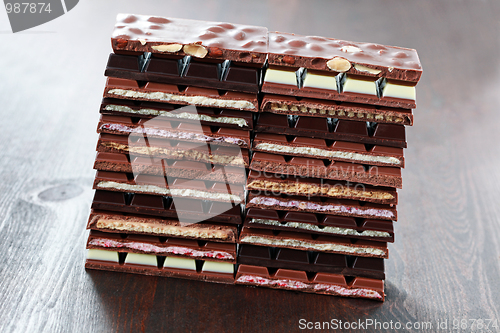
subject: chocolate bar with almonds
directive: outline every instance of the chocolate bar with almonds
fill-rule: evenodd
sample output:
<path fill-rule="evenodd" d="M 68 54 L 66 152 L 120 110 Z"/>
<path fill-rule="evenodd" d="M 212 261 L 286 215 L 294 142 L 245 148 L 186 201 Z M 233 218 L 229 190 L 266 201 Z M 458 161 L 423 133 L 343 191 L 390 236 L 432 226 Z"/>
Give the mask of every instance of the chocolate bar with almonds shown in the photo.
<path fill-rule="evenodd" d="M 198 59 L 226 59 L 243 63 L 264 64 L 267 56 L 268 31 L 265 27 L 219 22 L 215 22 L 141 15 L 125 14 L 118 14 L 111 40 L 113 51 L 118 54 L 139 54 L 150 51 L 154 55 L 169 58 L 179 58 L 185 56 L 191 56 Z"/>

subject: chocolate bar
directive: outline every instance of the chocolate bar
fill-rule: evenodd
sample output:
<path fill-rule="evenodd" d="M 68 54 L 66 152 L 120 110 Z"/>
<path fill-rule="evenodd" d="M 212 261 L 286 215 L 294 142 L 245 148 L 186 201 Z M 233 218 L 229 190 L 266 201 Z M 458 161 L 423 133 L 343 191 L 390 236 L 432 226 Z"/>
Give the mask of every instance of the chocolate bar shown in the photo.
<path fill-rule="evenodd" d="M 336 75 L 308 70 L 299 69 L 293 70 L 284 69 L 276 66 L 269 66 L 264 75 L 264 81 L 262 87 L 262 92 L 281 95 L 287 95 L 344 102 L 374 105 L 398 108 L 411 109 L 416 107 L 415 101 L 416 97 L 415 87 L 416 83 L 410 83 L 403 81 L 392 81 L 383 80 L 372 77 L 348 74 L 340 74 Z M 398 92 L 403 89 L 403 93 Z"/>
<path fill-rule="evenodd" d="M 215 59 L 226 59 L 238 62 L 263 64 L 267 56 L 267 28 L 263 27 L 219 22 L 200 21 L 185 19 L 125 14 L 118 14 L 111 40 L 114 53 L 120 54 L 139 54 L 145 52 L 151 52 L 155 55 L 170 57 L 191 56 L 196 58 Z"/>
<path fill-rule="evenodd" d="M 119 135 L 101 134 L 98 141 L 97 148 L 97 152 L 120 153 L 128 154 L 128 155 L 169 159 L 176 160 L 184 160 L 204 162 L 219 165 L 239 167 L 246 167 L 249 163 L 249 154 L 247 149 L 241 149 L 237 147 L 214 146 L 205 144 L 185 142 L 152 138 L 147 141 L 141 137 L 128 137 Z"/>
<path fill-rule="evenodd" d="M 100 109 L 100 113 L 104 114 L 143 118 L 162 117 L 167 120 L 178 120 L 184 122 L 192 122 L 199 123 L 203 125 L 218 126 L 232 128 L 253 129 L 253 114 L 249 112 L 244 111 L 199 107 L 188 105 L 185 106 L 165 103 L 161 103 L 108 98 L 104 98 L 101 103 Z"/>
<path fill-rule="evenodd" d="M 260 68 L 248 67 L 227 61 L 218 63 L 214 62 L 198 61 L 194 58 L 188 56 L 183 59 L 166 59 L 154 57 L 150 57 L 149 54 L 136 56 L 137 55 L 120 55 L 111 53 L 109 57 L 105 73 L 105 76 L 141 81 L 146 81 L 179 85 L 185 85 L 208 88 L 253 93 L 259 93 L 260 72 Z"/>
<path fill-rule="evenodd" d="M 213 89 L 194 87 L 187 87 L 160 83 L 148 82 L 144 85 L 134 80 L 121 79 L 108 77 L 104 93 L 104 97 L 111 98 L 145 101 L 162 102 L 183 105 L 193 105 L 203 107 L 225 108 L 229 109 L 244 110 L 258 112 L 258 103 L 256 94 L 252 94 L 229 91 L 224 91 Z"/>
<path fill-rule="evenodd" d="M 92 209 L 156 216 L 156 217 L 175 218 L 181 219 L 187 221 L 215 221 L 223 223 L 241 224 L 240 205 L 238 204 L 233 206 L 232 203 L 224 202 L 206 201 L 194 199 L 165 197 L 155 195 L 151 195 L 131 193 L 125 193 L 101 190 L 96 190 L 92 204 Z"/>
<path fill-rule="evenodd" d="M 322 235 L 318 236 L 296 232 L 284 231 L 276 231 L 264 229 L 251 229 L 244 226 L 239 234 L 239 244 L 248 244 L 272 247 L 278 247 L 294 249 L 306 251 L 313 251 L 367 257 L 388 258 L 388 254 L 387 243 L 383 242 L 355 239 L 348 239 L 340 237 Z"/>
<path fill-rule="evenodd" d="M 231 186 L 225 182 L 214 182 L 192 179 L 175 178 L 170 175 L 162 176 L 150 175 L 103 171 L 97 171 L 93 188 L 119 192 L 134 193 L 178 197 L 192 198 L 204 200 L 239 203 L 244 202 L 244 186 L 232 184 Z"/>
<path fill-rule="evenodd" d="M 316 70 L 361 75 L 371 77 L 377 77 L 414 82 L 418 82 L 422 73 L 422 68 L 416 50 L 412 49 L 369 43 L 362 43 L 315 36 L 303 36 L 290 33 L 274 32 L 269 32 L 269 47 L 268 60 L 269 64 L 295 68 L 300 67 Z"/>
<path fill-rule="evenodd" d="M 279 134 L 261 133 L 257 133 L 253 141 L 253 150 L 279 154 L 283 155 L 300 156 L 341 161 L 360 163 L 372 165 L 400 167 L 404 167 L 404 157 L 402 148 L 379 146 L 378 145 L 367 148 L 365 144 L 341 141 L 328 142 L 324 139 L 304 137 L 292 137 Z"/>
<path fill-rule="evenodd" d="M 341 216 L 348 216 L 364 218 L 371 218 L 389 220 L 397 220 L 397 213 L 396 208 L 391 205 L 384 205 L 352 200 L 341 200 L 326 198 L 306 198 L 298 196 L 291 196 L 283 194 L 277 194 L 271 195 L 258 192 L 250 192 L 247 199 L 247 208 L 254 207 L 269 209 L 331 214 Z"/>
<path fill-rule="evenodd" d="M 294 157 L 287 159 L 283 156 L 259 152 L 254 152 L 250 168 L 254 170 L 269 173 L 316 178 L 322 178 L 334 180 L 342 180 L 351 182 L 390 187 L 402 188 L 401 168 L 373 166 L 365 168 L 364 165 L 344 162 L 329 161 L 300 157 Z"/>
<path fill-rule="evenodd" d="M 281 268 L 275 271 L 264 267 L 245 265 L 239 265 L 235 280 L 235 284 L 265 287 L 322 294 L 338 296 L 361 298 L 372 299 L 381 301 L 385 301 L 384 286 L 383 280 L 358 277 L 348 280 L 342 275 L 321 272 L 308 276 L 307 272 L 300 270 L 290 270 Z"/>
<path fill-rule="evenodd" d="M 405 109 L 344 102 L 339 102 L 306 98 L 300 98 L 291 96 L 264 94 L 261 104 L 261 111 L 279 114 L 331 118 L 393 124 L 408 125 L 413 125 L 413 115 L 411 110 Z"/>
<path fill-rule="evenodd" d="M 239 245 L 238 260 L 239 264 L 299 270 L 304 270 L 310 272 L 325 272 L 350 276 L 357 276 L 378 279 L 385 279 L 384 266 L 384 259 L 379 258 L 357 257 L 348 256 L 330 253 L 316 252 L 308 252 L 285 248 L 271 248 L 245 244 Z"/>
<path fill-rule="evenodd" d="M 378 186 L 372 186 L 359 183 L 353 183 L 342 181 L 335 181 L 313 178 L 308 178 L 286 175 L 279 175 L 250 170 L 247 183 L 247 189 L 255 192 L 259 192 L 270 195 L 279 193 L 291 195 L 304 196 L 308 198 L 317 196 L 322 197 L 342 199 L 349 199 L 376 203 L 397 205 L 397 194 L 396 189 Z"/>
<path fill-rule="evenodd" d="M 235 145 L 244 148 L 248 148 L 250 143 L 250 136 L 248 131 L 244 130 L 228 128 L 211 127 L 194 123 L 189 123 L 167 120 L 162 118 L 146 119 L 137 119 L 121 116 L 101 115 L 97 131 L 99 133 L 103 133 L 119 135 L 145 136 L 149 138 L 158 138 L 200 143 L 200 142 L 218 145 L 231 146 Z"/>
<path fill-rule="evenodd" d="M 101 171 L 108 171 L 128 173 L 156 175 L 161 176 L 166 175 L 170 177 L 177 178 L 193 179 L 220 182 L 225 182 L 231 184 L 245 184 L 246 180 L 246 176 L 245 169 L 237 167 L 214 165 L 208 163 L 179 160 L 181 161 L 162 159 L 153 159 L 145 157 L 134 157 L 129 161 L 130 156 L 125 154 L 115 153 L 109 153 L 97 152 L 96 159 L 94 165 L 94 169 Z"/>
<path fill-rule="evenodd" d="M 213 261 L 236 263 L 236 244 L 201 241 L 192 240 L 168 237 L 168 238 L 155 236 L 126 234 L 109 233 L 93 230 L 91 229 L 87 243 L 87 249 L 115 250 L 121 252 L 125 251 L 129 253 L 151 254 L 185 258 L 193 258 L 199 260 L 207 259 Z"/>
<path fill-rule="evenodd" d="M 322 235 L 328 235 L 358 239 L 362 239 L 387 242 L 394 242 L 394 237 L 393 222 L 384 220 L 365 219 L 341 216 L 327 215 L 317 213 L 301 212 L 282 210 L 276 210 L 256 208 L 252 207 L 247 210 L 244 226 L 251 229 L 254 228 L 287 231 L 296 231 L 309 234 Z"/>
<path fill-rule="evenodd" d="M 91 269 L 105 270 L 140 274 L 157 276 L 174 277 L 230 284 L 234 283 L 234 271 L 235 265 L 227 262 L 221 262 L 210 260 L 197 260 L 189 258 L 180 258 L 173 256 L 157 256 L 153 254 L 147 254 L 128 252 L 120 252 L 108 250 L 89 249 L 87 252 L 86 268 Z"/>
<path fill-rule="evenodd" d="M 210 222 L 210 218 L 202 222 L 194 223 L 181 222 L 175 219 L 162 219 L 162 218 L 117 212 L 98 210 L 93 209 L 88 219 L 87 229 L 96 230 L 108 233 L 131 234 L 141 234 L 154 236 L 179 237 L 187 239 L 228 243 L 235 243 L 238 234 L 236 225 L 225 224 L 218 222 Z M 225 216 L 219 217 L 218 215 L 218 220 L 223 220 Z"/>
<path fill-rule="evenodd" d="M 257 132 L 264 132 L 324 139 L 346 141 L 374 145 L 378 145 L 391 147 L 406 148 L 406 144 L 405 129 L 404 125 L 388 124 L 363 122 L 348 120 L 339 120 L 332 118 L 317 118 L 298 116 L 289 116 L 271 113 L 259 113 L 255 130 Z"/>

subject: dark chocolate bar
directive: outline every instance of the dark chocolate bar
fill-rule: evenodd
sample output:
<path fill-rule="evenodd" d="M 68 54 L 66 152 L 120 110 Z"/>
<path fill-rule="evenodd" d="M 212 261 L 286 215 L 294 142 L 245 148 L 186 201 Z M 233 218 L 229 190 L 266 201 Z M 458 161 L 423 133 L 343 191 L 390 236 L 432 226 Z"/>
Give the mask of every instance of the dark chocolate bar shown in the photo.
<path fill-rule="evenodd" d="M 204 180 L 206 181 L 225 182 L 232 184 L 245 184 L 246 180 L 246 173 L 244 167 L 223 166 L 200 162 L 179 160 L 158 159 L 138 156 L 134 157 L 129 161 L 130 156 L 126 154 L 97 152 L 94 165 L 94 169 L 102 171 L 108 171 L 128 173 L 156 175 L 159 176 L 167 175 L 169 177 Z"/>
<path fill-rule="evenodd" d="M 256 94 L 252 94 L 229 91 L 224 91 L 213 89 L 194 87 L 188 87 L 159 83 L 148 82 L 144 86 L 133 80 L 114 78 L 108 78 L 104 92 L 104 97 L 111 98 L 145 101 L 162 102 L 183 105 L 193 105 L 203 107 L 209 107 L 251 111 L 258 112 L 258 103 Z"/>
<path fill-rule="evenodd" d="M 242 66 L 236 63 L 227 62 L 221 63 L 196 60 L 190 56 L 183 59 L 166 59 L 141 55 L 120 55 L 111 53 L 109 57 L 105 73 L 106 76 L 140 81 L 145 81 L 179 85 L 184 85 L 215 89 L 254 93 L 259 93 L 260 72 L 260 68 Z"/>
<path fill-rule="evenodd" d="M 389 220 L 397 220 L 397 211 L 394 205 L 385 205 L 352 200 L 340 200 L 328 198 L 320 198 L 314 197 L 310 198 L 306 198 L 298 196 L 291 196 L 283 194 L 267 194 L 259 192 L 249 192 L 247 200 L 246 208 L 255 207 L 268 209 L 296 211 L 318 213 L 328 214 L 340 216 L 345 216 L 365 218 L 371 218 Z"/>
<path fill-rule="evenodd" d="M 95 269 L 148 275 L 199 280 L 220 283 L 226 283 L 230 284 L 234 283 L 234 273 L 235 265 L 231 263 L 225 263 L 209 260 L 203 260 L 195 261 L 195 259 L 180 258 L 172 256 L 157 256 L 153 254 L 143 254 L 105 250 L 89 249 L 85 266 L 88 269 Z M 178 268 L 177 266 L 181 267 L 190 266 L 189 268 Z M 102 260 L 101 257 L 109 260 Z M 217 267 L 221 270 L 217 272 Z M 91 259 L 95 257 L 100 259 Z"/>
<path fill-rule="evenodd" d="M 295 231 L 309 234 L 334 236 L 387 242 L 394 242 L 393 221 L 357 218 L 341 216 L 327 215 L 319 213 L 264 209 L 252 207 L 247 210 L 244 226 L 248 228 L 266 229 L 286 231 Z"/>
<path fill-rule="evenodd" d="M 369 43 L 362 43 L 315 36 L 303 36 L 290 33 L 274 32 L 269 32 L 269 46 L 268 61 L 270 65 L 274 65 L 294 67 L 301 67 L 316 70 L 338 72 L 393 79 L 414 82 L 419 81 L 422 73 L 422 68 L 416 50 L 412 49 Z"/>
<path fill-rule="evenodd" d="M 195 179 L 176 178 L 170 175 L 164 176 L 151 175 L 104 171 L 97 171 L 93 187 L 95 189 L 120 192 L 167 196 L 171 196 L 177 198 L 187 198 L 214 201 L 240 203 L 244 202 L 244 186 L 233 184 L 230 185 L 225 182 L 214 182 Z"/>
<path fill-rule="evenodd" d="M 387 243 L 383 242 L 355 239 L 349 239 L 340 237 L 323 235 L 318 236 L 314 235 L 297 232 L 269 230 L 265 229 L 258 229 L 243 227 L 240 233 L 238 242 L 241 244 L 248 244 L 271 247 L 280 247 L 300 250 L 342 254 L 345 255 L 351 255 L 363 257 L 374 257 L 387 259 L 389 254 L 387 247 Z"/>
<path fill-rule="evenodd" d="M 247 285 L 306 292 L 320 294 L 339 296 L 371 299 L 380 301 L 384 301 L 385 297 L 383 280 L 358 277 L 351 279 L 347 282 L 346 278 L 342 275 L 321 272 L 309 277 L 305 271 L 301 270 L 290 270 L 281 268 L 275 271 L 265 267 L 246 265 L 239 265 L 235 280 L 235 284 Z"/>
<path fill-rule="evenodd" d="M 107 134 L 100 134 L 97 146 L 97 152 L 124 153 L 133 156 L 138 156 L 170 159 L 173 160 L 185 160 L 212 163 L 218 165 L 240 167 L 242 168 L 248 166 L 249 162 L 248 150 L 237 147 L 215 146 L 205 144 L 185 142 L 170 140 L 150 138 L 147 142 L 144 138 Z"/>
<path fill-rule="evenodd" d="M 279 114 L 305 116 L 328 118 L 335 118 L 347 120 L 365 121 L 383 123 L 406 125 L 413 126 L 413 115 L 411 110 L 399 108 L 393 108 L 380 106 L 323 100 L 280 95 L 265 94 L 261 104 L 261 111 Z"/>
<path fill-rule="evenodd" d="M 92 205 L 92 209 L 146 215 L 158 217 L 182 219 L 184 221 L 215 221 L 223 223 L 240 224 L 241 218 L 240 205 L 224 202 L 207 201 L 184 198 L 176 198 L 142 194 L 126 193 L 100 190 L 96 190 Z"/>
<path fill-rule="evenodd" d="M 372 185 L 378 185 L 388 187 L 402 188 L 401 168 L 373 166 L 365 168 L 364 165 L 344 162 L 329 161 L 299 157 L 293 157 L 287 160 L 284 156 L 258 152 L 254 152 L 250 168 L 253 170 L 281 175 L 292 175 L 304 177 L 332 179 Z"/>
<path fill-rule="evenodd" d="M 220 22 L 201 21 L 185 19 L 125 14 L 118 14 L 111 40 L 114 52 L 121 54 L 139 54 L 145 52 L 151 52 L 156 55 L 168 57 L 189 55 L 196 58 L 215 59 L 226 59 L 238 62 L 263 64 L 267 56 L 267 27 L 253 26 Z"/>
<path fill-rule="evenodd" d="M 383 166 L 404 167 L 404 163 L 403 148 L 387 147 L 378 145 L 366 147 L 366 144 L 341 141 L 335 141 L 331 142 L 325 139 L 304 137 L 292 137 L 281 134 L 261 133 L 257 133 L 253 141 L 253 150 L 294 156 L 300 156 L 341 161 Z"/>
<path fill-rule="evenodd" d="M 247 189 L 256 192 L 260 192 L 268 195 L 275 194 L 284 194 L 311 197 L 322 197 L 342 199 L 348 199 L 385 204 L 397 204 L 397 193 L 395 189 L 386 187 L 365 185 L 361 183 L 353 183 L 342 181 L 336 181 L 314 178 L 309 178 L 285 175 L 278 175 L 270 173 L 250 170 L 247 183 Z"/>
<path fill-rule="evenodd" d="M 242 111 L 202 107 L 198 107 L 190 105 L 185 106 L 165 103 L 161 103 L 108 98 L 104 98 L 101 103 L 100 112 L 104 114 L 124 116 L 151 119 L 149 118 L 160 117 L 167 120 L 176 120 L 184 122 L 193 122 L 205 125 L 244 129 L 253 129 L 253 113 Z"/>
<path fill-rule="evenodd" d="M 302 270 L 310 272 L 325 272 L 350 276 L 357 276 L 378 279 L 385 279 L 384 266 L 384 259 L 380 258 L 357 257 L 347 256 L 338 254 L 319 252 L 309 252 L 284 248 L 271 248 L 245 244 L 240 244 L 238 254 L 238 263 L 240 264 L 289 269 Z"/>
<path fill-rule="evenodd" d="M 203 222 L 193 223 L 189 223 L 181 222 L 175 219 L 162 219 L 162 218 L 119 212 L 97 210 L 93 209 L 88 219 L 87 229 L 96 230 L 109 233 L 130 234 L 139 234 L 155 236 L 161 236 L 218 242 L 229 243 L 235 243 L 238 234 L 236 225 L 212 222 L 208 219 Z"/>
<path fill-rule="evenodd" d="M 159 117 L 152 119 L 141 119 L 121 116 L 101 115 L 97 130 L 98 133 L 103 133 L 119 135 L 145 136 L 149 138 L 157 138 L 181 141 L 201 143 L 207 143 L 215 145 L 232 146 L 238 146 L 244 148 L 248 148 L 250 143 L 250 133 L 246 130 L 227 128 L 211 127 L 194 123 L 173 121 Z"/>
<path fill-rule="evenodd" d="M 363 122 L 348 120 L 339 120 L 332 118 L 318 118 L 298 116 L 289 116 L 265 112 L 259 114 L 255 129 L 256 132 L 263 132 L 317 138 L 321 138 L 331 140 L 337 140 L 367 144 L 403 148 L 407 147 L 404 125 Z"/>

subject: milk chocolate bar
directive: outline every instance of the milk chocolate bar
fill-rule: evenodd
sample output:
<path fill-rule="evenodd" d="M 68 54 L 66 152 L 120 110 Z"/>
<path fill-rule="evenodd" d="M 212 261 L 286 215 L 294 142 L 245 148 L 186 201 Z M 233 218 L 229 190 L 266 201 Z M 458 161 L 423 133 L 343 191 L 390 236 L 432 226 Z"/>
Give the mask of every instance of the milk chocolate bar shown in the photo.
<path fill-rule="evenodd" d="M 100 113 L 104 114 L 124 116 L 150 119 L 156 117 L 161 117 L 168 120 L 176 120 L 184 122 L 193 122 L 205 125 L 233 128 L 248 129 L 253 129 L 253 114 L 245 111 L 220 109 L 216 108 L 198 107 L 191 105 L 184 106 L 172 104 L 109 98 L 104 98 L 101 103 L 100 109 Z"/>
<path fill-rule="evenodd" d="M 362 43 L 315 36 L 304 36 L 279 32 L 269 32 L 269 47 L 268 60 L 269 64 L 295 68 L 300 67 L 316 70 L 361 75 L 371 77 L 377 77 L 414 82 L 419 81 L 422 73 L 422 68 L 416 50 L 412 49 L 369 43 Z"/>
<path fill-rule="evenodd" d="M 341 200 L 326 198 L 320 198 L 314 197 L 310 198 L 306 198 L 298 196 L 292 196 L 281 194 L 266 194 L 258 192 L 250 192 L 247 199 L 247 208 L 254 207 L 269 209 L 273 209 L 295 211 L 330 214 L 341 216 L 348 216 L 364 218 L 371 218 L 389 220 L 397 220 L 397 212 L 395 206 L 370 203 L 352 200 Z"/>
<path fill-rule="evenodd" d="M 236 263 L 236 244 L 200 241 L 178 238 L 143 235 L 124 234 L 110 233 L 93 230 L 91 229 L 87 243 L 87 249 L 115 250 L 120 252 L 125 251 L 129 253 L 151 254 L 184 258 L 191 258 L 199 260 L 207 259 L 213 261 Z"/>
<path fill-rule="evenodd" d="M 384 266 L 384 259 L 380 258 L 357 257 L 321 252 L 309 252 L 285 248 L 271 248 L 246 244 L 239 245 L 238 260 L 239 264 L 298 270 L 304 270 L 310 272 L 325 272 L 350 276 L 357 276 L 378 279 L 385 279 Z"/>
<path fill-rule="evenodd" d="M 89 249 L 87 252 L 87 259 L 85 265 L 86 269 L 93 269 L 123 272 L 157 276 L 173 277 L 231 284 L 234 283 L 234 275 L 235 265 L 231 263 L 208 260 L 197 260 L 189 258 L 180 258 L 173 256 L 157 256 L 153 254 L 141 254 L 130 252 L 121 252 L 106 250 Z"/>
<path fill-rule="evenodd" d="M 170 175 L 164 176 L 149 175 L 104 171 L 97 171 L 93 187 L 95 189 L 101 189 L 111 191 L 167 196 L 190 198 L 204 200 L 239 203 L 244 202 L 244 186 L 232 184 L 230 187 L 226 182 L 213 182 L 194 179 L 175 178 Z"/>
<path fill-rule="evenodd" d="M 367 257 L 388 258 L 388 254 L 387 243 L 383 242 L 354 239 L 349 239 L 340 237 L 321 235 L 316 237 L 312 235 L 298 232 L 282 231 L 276 231 L 264 229 L 251 229 L 244 226 L 239 236 L 239 244 L 249 244 L 262 246 L 287 248 L 308 251 L 313 251 Z"/>
<path fill-rule="evenodd" d="M 403 125 L 363 122 L 348 120 L 340 120 L 333 118 L 316 118 L 300 116 L 289 116 L 265 112 L 259 114 L 255 130 L 257 132 L 262 132 L 282 134 L 315 138 L 321 138 L 331 140 L 337 140 L 367 144 L 403 148 L 407 148 L 404 124 Z"/>
<path fill-rule="evenodd" d="M 168 218 L 176 218 L 185 220 L 204 221 L 204 220 L 224 223 L 241 224 L 240 205 L 226 202 L 220 202 L 183 198 L 176 198 L 153 195 L 130 193 L 125 193 L 101 190 L 96 190 L 92 205 L 92 209 L 154 216 Z"/>
<path fill-rule="evenodd" d="M 249 148 L 250 136 L 248 131 L 244 130 L 228 128 L 211 127 L 194 123 L 189 123 L 167 120 L 162 118 L 146 119 L 139 119 L 121 116 L 101 115 L 97 131 L 99 133 L 103 133 L 119 135 L 147 136 L 148 137 L 200 143 L 208 143 L 216 145 L 233 146 L 235 145 L 244 148 Z"/>
<path fill-rule="evenodd" d="M 363 298 L 384 301 L 385 297 L 383 280 L 358 277 L 346 279 L 343 275 L 319 272 L 309 277 L 306 271 L 300 270 L 292 270 L 280 268 L 276 270 L 265 267 L 246 265 L 239 265 L 235 280 L 235 284 L 247 285 L 306 292 L 313 293 L 348 297 Z"/>
<path fill-rule="evenodd" d="M 402 188 L 401 168 L 373 166 L 365 168 L 364 165 L 344 162 L 330 161 L 300 157 L 294 157 L 287 159 L 283 156 L 259 152 L 254 152 L 250 168 L 253 170 L 277 174 L 292 175 L 304 177 L 332 179 L 333 180 L 342 180 L 351 182 L 390 187 Z"/>
<path fill-rule="evenodd" d="M 126 14 L 118 14 L 111 40 L 114 52 L 118 54 L 139 54 L 145 52 L 151 52 L 155 55 L 170 57 L 190 56 L 200 59 L 226 59 L 238 62 L 263 64 L 267 56 L 267 28 L 263 27 L 219 22 L 199 21 L 195 20 Z"/>
<path fill-rule="evenodd" d="M 170 237 L 227 243 L 235 243 L 238 233 L 235 225 L 213 222 L 208 219 L 202 222 L 194 223 L 181 222 L 174 218 L 169 219 L 119 212 L 92 209 L 86 229 L 96 230 L 108 233 L 131 234 L 136 234 L 165 237 Z M 224 216 L 217 216 L 218 220 L 224 220 Z"/>
<path fill-rule="evenodd" d="M 292 137 L 279 134 L 261 133 L 257 133 L 253 141 L 253 150 L 292 156 L 300 156 L 358 163 L 373 165 L 399 167 L 404 167 L 403 148 L 388 147 L 376 145 L 368 148 L 364 144 L 342 141 L 329 142 L 328 140 L 318 138 L 300 137 Z"/>
<path fill-rule="evenodd" d="M 161 176 L 166 175 L 170 177 L 211 181 L 218 182 L 225 182 L 231 184 L 245 184 L 246 180 L 246 176 L 245 169 L 237 167 L 214 165 L 207 163 L 181 160 L 153 159 L 146 157 L 135 156 L 129 161 L 130 156 L 125 154 L 115 153 L 109 153 L 97 152 L 96 159 L 94 165 L 94 169 L 101 171 L 109 171 L 127 173 L 144 174 Z"/>
<path fill-rule="evenodd" d="M 197 161 L 219 165 L 239 167 L 246 167 L 249 163 L 249 154 L 247 149 L 241 149 L 237 147 L 215 146 L 204 144 L 152 138 L 147 141 L 143 138 L 139 137 L 128 137 L 119 135 L 101 134 L 98 141 L 97 148 L 97 152 L 122 153 L 134 156 L 138 156 L 170 159 L 175 160 L 182 160 Z"/>
<path fill-rule="evenodd" d="M 261 104 L 261 111 L 279 114 L 331 118 L 394 124 L 406 125 L 410 126 L 413 125 L 413 115 L 411 110 L 399 108 L 393 108 L 381 106 L 324 100 L 305 98 L 300 98 L 292 96 L 264 94 Z"/>
<path fill-rule="evenodd" d="M 397 191 L 393 188 L 367 185 L 360 183 L 353 183 L 342 181 L 336 181 L 314 178 L 308 178 L 286 175 L 278 175 L 270 173 L 250 170 L 247 183 L 247 189 L 255 192 L 259 191 L 268 195 L 280 193 L 291 195 L 304 196 L 308 198 L 317 196 L 322 197 L 342 199 L 350 199 L 369 202 L 394 205 L 397 204 Z"/>
<path fill-rule="evenodd" d="M 186 57 L 183 59 L 166 59 L 142 55 L 120 55 L 111 53 L 109 57 L 105 73 L 106 76 L 114 77 L 132 80 L 156 82 L 179 85 L 183 85 L 253 93 L 259 93 L 260 72 L 260 68 L 248 67 L 227 61 L 223 62 L 211 62 L 196 60 L 192 57 Z"/>
<path fill-rule="evenodd" d="M 183 105 L 193 105 L 203 107 L 225 108 L 229 109 L 244 110 L 258 112 L 258 103 L 256 94 L 243 93 L 237 92 L 195 87 L 191 86 L 187 87 L 160 83 L 148 82 L 144 85 L 139 81 L 108 77 L 104 93 L 104 98 L 113 98 L 144 101 L 162 102 Z"/>
<path fill-rule="evenodd" d="M 319 213 L 302 212 L 282 210 L 261 209 L 252 207 L 247 210 L 244 226 L 248 228 L 269 229 L 287 231 L 296 231 L 309 234 L 322 235 L 328 235 L 358 239 L 362 239 L 387 242 L 394 242 L 393 221 L 357 218 L 341 216 L 327 215 Z"/>

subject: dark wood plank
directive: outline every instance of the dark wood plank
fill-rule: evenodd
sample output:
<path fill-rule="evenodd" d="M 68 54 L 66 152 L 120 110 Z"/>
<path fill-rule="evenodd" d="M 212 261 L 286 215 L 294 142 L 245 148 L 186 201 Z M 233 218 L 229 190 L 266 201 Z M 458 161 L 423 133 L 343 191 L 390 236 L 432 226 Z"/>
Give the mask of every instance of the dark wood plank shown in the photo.
<path fill-rule="evenodd" d="M 82 1 L 68 14 L 26 33 L 11 34 L 6 17 L 0 21 L 0 66 L 3 79 L 0 83 L 1 121 L 0 198 L 0 331 L 61 332 L 75 331 L 172 332 L 299 331 L 299 321 L 361 320 L 431 322 L 434 328 L 422 330 L 435 333 L 437 321 L 447 320 L 450 328 L 454 319 L 500 319 L 500 193 L 498 113 L 500 81 L 498 66 L 500 2 L 496 1 L 381 1 L 359 2 L 298 1 L 240 2 L 194 0 L 170 3 L 123 1 Z M 117 11 L 265 25 L 270 29 L 417 48 L 424 68 L 424 74 L 418 88 L 418 107 L 415 113 L 415 126 L 409 129 L 403 189 L 400 193 L 399 217 L 396 227 L 396 243 L 390 246 L 390 258 L 387 262 L 386 303 L 382 303 L 281 291 L 85 270 L 84 266 L 86 232 L 85 225 L 90 206 L 98 108 L 104 84 L 103 71 L 110 48 L 109 38 Z"/>

